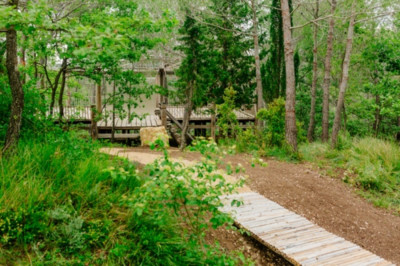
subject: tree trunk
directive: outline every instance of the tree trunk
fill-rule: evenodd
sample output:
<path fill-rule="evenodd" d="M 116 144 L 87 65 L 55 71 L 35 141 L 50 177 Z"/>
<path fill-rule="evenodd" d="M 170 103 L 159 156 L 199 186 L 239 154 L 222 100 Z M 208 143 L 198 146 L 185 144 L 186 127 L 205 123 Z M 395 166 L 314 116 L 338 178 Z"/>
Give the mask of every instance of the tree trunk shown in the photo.
<path fill-rule="evenodd" d="M 348 118 L 345 105 L 344 103 L 343 108 L 343 131 L 346 132 L 347 130 L 347 124 Z"/>
<path fill-rule="evenodd" d="M 396 138 L 399 143 L 400 143 L 400 116 L 398 116 L 398 122 L 399 132 L 397 134 Z"/>
<path fill-rule="evenodd" d="M 291 147 L 294 152 L 297 152 L 297 129 L 296 125 L 295 104 L 295 72 L 294 55 L 292 39 L 291 24 L 291 19 L 289 5 L 288 0 L 281 0 L 281 6 L 283 26 L 284 39 L 285 57 L 286 79 L 286 112 L 285 121 L 286 141 Z"/>
<path fill-rule="evenodd" d="M 66 71 L 65 69 L 62 73 L 62 78 L 60 91 L 59 98 L 59 102 L 58 100 L 59 106 L 59 120 L 61 123 L 61 121 L 64 116 L 64 111 L 63 98 L 65 89 L 66 81 Z"/>
<path fill-rule="evenodd" d="M 336 8 L 336 0 L 332 0 L 331 12 L 331 16 L 330 20 L 327 41 L 327 51 L 325 61 L 325 70 L 323 88 L 323 99 L 322 122 L 322 141 L 324 142 L 328 141 L 329 137 L 329 98 L 330 92 L 329 94 L 331 79 L 331 72 L 333 48 L 333 42 L 335 22 L 334 15 Z"/>
<path fill-rule="evenodd" d="M 111 142 L 114 142 L 115 140 L 115 104 L 113 101 L 112 111 L 112 125 L 111 138 Z M 113 100 L 114 102 L 115 100 L 116 88 L 115 81 L 113 83 Z"/>
<path fill-rule="evenodd" d="M 24 68 L 26 65 L 26 50 L 23 46 L 21 49 L 21 56 L 20 58 L 21 64 Z M 26 83 L 26 77 L 25 68 L 24 71 L 21 76 L 21 83 L 24 84 Z M 25 42 L 27 38 L 26 35 L 22 34 L 22 38 L 23 42 Z"/>
<path fill-rule="evenodd" d="M 50 109 L 50 113 L 51 117 L 53 115 L 54 107 L 55 103 L 56 93 L 58 86 L 60 78 L 64 70 L 66 69 L 67 65 L 67 59 L 63 59 L 63 61 L 61 67 L 61 68 L 57 74 L 55 79 L 54 84 L 52 84 L 47 71 L 47 66 L 44 68 L 47 79 L 51 87 L 52 91 L 51 96 Z M 47 59 L 46 60 L 47 62 Z"/>
<path fill-rule="evenodd" d="M 96 92 L 96 108 L 99 116 L 100 114 L 101 116 L 102 110 L 102 104 L 101 87 L 101 81 L 99 81 L 98 85 L 97 83 Z"/>
<path fill-rule="evenodd" d="M 257 112 L 262 108 L 264 107 L 263 91 L 261 73 L 261 66 L 259 52 L 259 45 L 258 26 L 258 22 L 256 9 L 257 4 L 257 0 L 251 0 L 252 9 L 253 15 L 253 28 L 254 50 L 255 63 L 256 77 L 256 81 L 257 87 L 256 85 L 257 103 Z M 261 127 L 261 121 L 257 121 L 259 127 L 260 125 Z"/>
<path fill-rule="evenodd" d="M 354 35 L 354 29 L 356 16 L 355 11 L 355 1 L 353 1 L 352 8 L 352 13 L 349 24 L 348 31 L 346 47 L 345 55 L 342 68 L 342 76 L 340 84 L 339 93 L 337 104 L 332 132 L 332 146 L 335 147 L 337 143 L 340 128 L 341 120 L 341 116 L 344 105 L 345 95 L 348 83 L 350 62 L 350 59 L 352 51 Z"/>
<path fill-rule="evenodd" d="M 314 140 L 315 120 L 316 98 L 316 90 L 318 78 L 318 24 L 314 22 L 313 43 L 314 41 L 313 54 L 313 75 L 311 91 L 311 103 L 310 118 L 307 136 L 307 137 L 310 143 Z M 317 0 L 316 3 L 316 7 L 314 19 L 318 19 L 319 13 L 319 0 Z"/>
<path fill-rule="evenodd" d="M 214 101 L 212 104 L 211 122 L 211 137 L 216 143 L 216 105 Z"/>
<path fill-rule="evenodd" d="M 190 83 L 189 89 L 186 96 L 187 98 L 187 102 L 185 107 L 185 111 L 183 121 L 181 137 L 181 144 L 180 149 L 182 150 L 186 147 L 187 143 L 187 135 L 189 128 L 190 119 L 193 108 L 193 100 L 192 102 L 193 94 L 194 87 L 193 86 L 193 82 Z"/>
<path fill-rule="evenodd" d="M 10 88 L 11 88 L 12 100 L 10 117 L 9 124 L 6 135 L 5 143 L 3 148 L 3 152 L 9 151 L 15 147 L 18 143 L 19 138 L 20 134 L 20 130 L 22 121 L 22 116 L 24 105 L 24 94 L 20 78 L 20 74 L 17 67 L 18 66 L 17 45 L 17 33 L 14 27 L 10 27 L 10 29 L 6 33 L 6 65 Z M 14 0 L 9 2 L 11 6 L 18 7 L 18 0 Z"/>

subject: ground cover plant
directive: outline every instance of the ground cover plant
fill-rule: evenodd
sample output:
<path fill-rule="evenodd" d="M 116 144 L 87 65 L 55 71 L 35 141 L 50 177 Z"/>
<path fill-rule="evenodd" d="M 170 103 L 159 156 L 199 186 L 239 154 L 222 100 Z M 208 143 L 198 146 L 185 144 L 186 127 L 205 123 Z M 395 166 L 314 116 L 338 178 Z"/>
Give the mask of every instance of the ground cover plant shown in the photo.
<path fill-rule="evenodd" d="M 0 190 L 0 264 L 73 264 L 77 265 L 90 264 L 197 265 L 201 264 L 232 265 L 239 262 L 244 263 L 242 256 L 224 253 L 220 248 L 204 244 L 204 233 L 209 228 L 232 224 L 230 217 L 219 212 L 217 208 L 221 205 L 218 196 L 233 191 L 237 185 L 227 185 L 222 176 L 214 173 L 216 164 L 209 164 L 211 158 L 208 152 L 217 148 L 208 143 L 200 143 L 196 146 L 206 155 L 205 161 L 194 166 L 187 167 L 170 161 L 167 152 L 164 158 L 148 166 L 142 171 L 128 161 L 118 158 L 114 158 L 98 152 L 99 143 L 77 138 L 75 133 L 64 133 L 60 131 L 41 138 L 21 140 L 16 153 L 2 158 L 0 162 L 1 183 Z"/>
<path fill-rule="evenodd" d="M 400 147 L 395 143 L 389 140 L 383 140 L 370 137 L 360 138 L 351 138 L 343 136 L 340 140 L 340 148 L 332 150 L 327 143 L 319 143 L 305 144 L 300 147 L 300 151 L 305 160 L 313 162 L 319 166 L 325 168 L 327 173 L 333 175 L 337 174 L 337 169 L 344 169 L 344 173 L 342 177 L 343 181 L 359 188 L 359 193 L 378 206 L 391 209 L 400 213 Z"/>

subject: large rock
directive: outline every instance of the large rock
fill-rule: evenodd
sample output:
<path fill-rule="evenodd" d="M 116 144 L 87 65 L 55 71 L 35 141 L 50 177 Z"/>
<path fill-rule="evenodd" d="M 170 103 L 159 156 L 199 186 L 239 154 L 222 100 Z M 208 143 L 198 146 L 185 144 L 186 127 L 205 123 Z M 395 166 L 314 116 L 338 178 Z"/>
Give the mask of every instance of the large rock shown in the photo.
<path fill-rule="evenodd" d="M 140 133 L 141 145 L 143 146 L 147 146 L 151 143 L 155 142 L 157 139 L 161 139 L 164 142 L 165 146 L 169 146 L 169 137 L 165 127 L 161 126 L 162 127 L 144 127 L 140 129 Z"/>

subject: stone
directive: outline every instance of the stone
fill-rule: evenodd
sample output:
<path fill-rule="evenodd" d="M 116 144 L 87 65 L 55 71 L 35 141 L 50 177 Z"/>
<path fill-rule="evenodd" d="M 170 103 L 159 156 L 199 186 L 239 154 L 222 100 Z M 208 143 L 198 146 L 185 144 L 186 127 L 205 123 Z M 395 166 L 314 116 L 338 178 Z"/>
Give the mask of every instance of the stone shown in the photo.
<path fill-rule="evenodd" d="M 169 136 L 164 126 L 160 126 L 162 127 L 144 127 L 140 129 L 140 132 L 141 146 L 149 146 L 149 144 L 154 142 L 158 139 L 161 139 L 164 143 L 167 148 L 169 145 Z"/>

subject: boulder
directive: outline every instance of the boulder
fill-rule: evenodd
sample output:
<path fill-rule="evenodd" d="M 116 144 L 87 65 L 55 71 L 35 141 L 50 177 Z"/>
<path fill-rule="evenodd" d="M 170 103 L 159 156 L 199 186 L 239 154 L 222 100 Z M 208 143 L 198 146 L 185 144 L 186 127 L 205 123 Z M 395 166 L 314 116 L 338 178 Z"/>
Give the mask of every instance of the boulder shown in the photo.
<path fill-rule="evenodd" d="M 164 142 L 165 146 L 169 146 L 169 136 L 167 132 L 165 127 L 161 126 L 162 127 L 144 127 L 140 129 L 140 132 L 141 146 L 149 146 L 149 144 L 154 142 L 158 139 L 160 139 Z"/>

